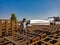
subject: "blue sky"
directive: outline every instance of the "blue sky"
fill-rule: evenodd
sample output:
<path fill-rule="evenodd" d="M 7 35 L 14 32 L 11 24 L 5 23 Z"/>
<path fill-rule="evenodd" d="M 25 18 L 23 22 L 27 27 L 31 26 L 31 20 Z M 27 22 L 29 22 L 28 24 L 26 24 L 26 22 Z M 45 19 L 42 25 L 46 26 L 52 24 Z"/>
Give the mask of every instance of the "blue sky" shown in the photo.
<path fill-rule="evenodd" d="M 46 19 L 47 17 L 58 16 L 60 15 L 60 0 L 0 0 L 0 18 L 6 19 L 10 18 L 11 14 L 11 13 L 15 13 L 18 19 L 19 20 L 24 19 L 22 18 L 31 19 Z"/>

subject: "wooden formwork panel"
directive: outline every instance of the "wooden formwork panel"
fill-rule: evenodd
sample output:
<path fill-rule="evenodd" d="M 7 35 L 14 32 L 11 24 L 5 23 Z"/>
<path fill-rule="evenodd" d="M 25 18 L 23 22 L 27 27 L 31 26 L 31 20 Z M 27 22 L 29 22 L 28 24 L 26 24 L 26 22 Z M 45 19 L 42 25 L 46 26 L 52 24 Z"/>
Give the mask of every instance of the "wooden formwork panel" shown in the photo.
<path fill-rule="evenodd" d="M 12 20 L 11 23 L 12 33 L 15 34 L 18 30 L 18 22 L 16 22 Z"/>
<path fill-rule="evenodd" d="M 26 39 L 26 40 L 19 41 L 19 45 L 29 45 L 29 40 Z"/>
<path fill-rule="evenodd" d="M 0 36 L 2 36 L 2 23 L 0 19 Z"/>
<path fill-rule="evenodd" d="M 31 45 L 33 45 L 33 43 L 37 43 L 37 41 L 40 41 L 40 38 L 36 36 L 31 34 L 27 34 L 27 39 L 31 41 L 28 43 Z"/>
<path fill-rule="evenodd" d="M 15 27 L 17 28 L 15 28 L 18 32 L 19 25 L 18 21 L 16 21 L 16 26 Z"/>
<path fill-rule="evenodd" d="M 11 25 L 12 31 L 12 35 L 15 34 L 14 27 L 15 29 L 15 23 L 14 22 L 16 21 L 11 20 Z"/>
<path fill-rule="evenodd" d="M 10 25 L 10 21 L 6 20 L 6 31 L 7 35 L 9 35 Z"/>
<path fill-rule="evenodd" d="M 32 32 L 29 33 L 33 35 L 34 35 L 40 38 L 41 39 L 42 39 L 46 37 L 46 33 L 40 30 L 35 30 Z"/>
<path fill-rule="evenodd" d="M 24 37 L 19 37 L 13 36 L 9 36 L 8 39 L 11 40 L 11 43 L 13 39 L 14 42 L 12 42 L 16 45 L 16 44 L 21 45 L 25 45 L 29 44 L 29 40 Z M 16 42 L 16 43 L 15 44 L 15 42 Z"/>
<path fill-rule="evenodd" d="M 0 34 L 2 37 L 4 31 L 6 34 L 4 35 L 12 35 L 16 33 L 17 30 L 18 32 L 18 21 L 15 22 L 14 20 L 0 20 Z"/>
<path fill-rule="evenodd" d="M 29 33 L 33 35 L 36 34 L 34 35 L 39 36 L 40 34 L 41 38 L 40 41 L 41 39 L 41 45 L 60 45 L 60 37 L 60 33 L 55 33 L 48 35 L 46 35 L 46 32 L 42 31 L 45 33 L 40 32 L 41 33 L 37 33 L 37 30 L 35 33 L 34 31 Z M 33 44 L 30 45 L 39 45 L 37 44 L 38 42 L 34 44 L 34 41 Z M 48 30 L 47 32 L 49 32 Z M 59 36 L 57 36 L 58 34 Z M 44 38 L 42 38 L 43 36 Z M 53 31 L 54 31 L 54 30 L 53 29 Z M 44 36 L 45 36 L 46 37 L 44 37 Z M 39 31 L 38 31 L 38 32 L 39 32 Z"/>
<path fill-rule="evenodd" d="M 44 39 L 43 39 L 40 41 L 44 43 L 41 44 L 53 45 L 59 45 L 60 43 L 60 36 L 57 35 L 53 36 L 55 35 L 52 35 L 48 36 Z"/>
<path fill-rule="evenodd" d="M 31 31 L 37 29 L 49 30 L 54 30 L 54 28 L 60 29 L 59 28 L 60 26 L 58 25 L 34 25 L 27 28 L 30 32 Z"/>
<path fill-rule="evenodd" d="M 5 45 L 9 43 L 11 42 L 9 41 L 8 40 L 4 38 L 0 38 L 0 45 Z"/>

